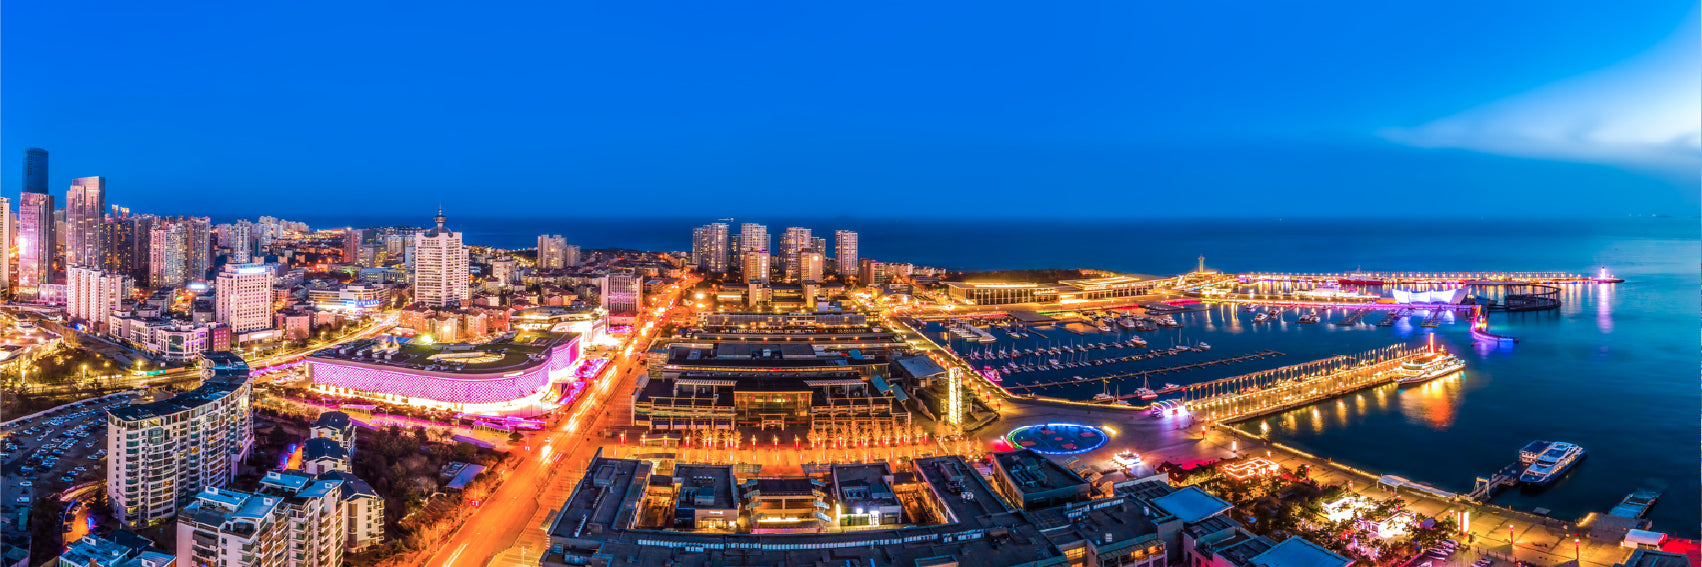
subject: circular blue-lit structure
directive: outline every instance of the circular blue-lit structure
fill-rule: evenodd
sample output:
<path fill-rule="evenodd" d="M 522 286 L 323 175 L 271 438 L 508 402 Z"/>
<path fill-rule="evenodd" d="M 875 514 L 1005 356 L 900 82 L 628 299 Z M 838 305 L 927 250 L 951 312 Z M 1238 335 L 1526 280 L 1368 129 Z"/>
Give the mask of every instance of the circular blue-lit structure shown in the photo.
<path fill-rule="evenodd" d="M 1108 440 L 1107 434 L 1098 427 L 1074 424 L 1056 423 L 1051 424 L 1017 427 L 1005 436 L 1010 445 L 1016 448 L 1026 448 L 1042 454 L 1055 455 L 1067 455 L 1084 453 L 1102 447 Z"/>

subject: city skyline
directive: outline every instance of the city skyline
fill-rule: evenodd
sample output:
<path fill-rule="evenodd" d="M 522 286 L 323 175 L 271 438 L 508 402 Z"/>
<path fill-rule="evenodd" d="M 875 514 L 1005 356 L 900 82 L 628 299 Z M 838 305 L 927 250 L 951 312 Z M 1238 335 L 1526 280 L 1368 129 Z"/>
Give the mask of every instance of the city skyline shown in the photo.
<path fill-rule="evenodd" d="M 418 44 L 417 30 L 446 24 L 451 15 L 430 9 L 399 15 L 352 11 L 323 26 L 359 28 L 361 40 L 317 42 L 301 52 L 275 50 L 307 14 L 257 7 L 185 8 L 153 26 L 132 25 L 164 14 L 22 5 L 8 12 L 40 25 L 9 29 L 8 126 L 0 135 L 0 156 L 39 146 L 55 153 L 48 190 L 62 196 L 75 177 L 106 176 L 126 203 L 203 201 L 206 205 L 172 214 L 249 215 L 262 205 L 248 196 L 288 192 L 305 198 L 266 202 L 271 214 L 302 215 L 357 190 L 399 191 L 426 203 L 444 202 L 461 215 L 552 216 L 550 210 L 462 199 L 465 191 L 498 191 L 519 203 L 579 194 L 682 196 L 732 190 L 748 197 L 736 214 L 787 216 L 812 213 L 794 194 L 905 191 L 912 205 L 880 211 L 879 216 L 1082 216 L 1079 198 L 1099 200 L 1089 216 L 1136 208 L 1149 216 L 1326 216 L 1357 213 L 1363 204 L 1333 200 L 1303 204 L 1294 196 L 1318 192 L 1384 198 L 1405 194 L 1481 205 L 1514 216 L 1689 215 L 1698 208 L 1696 112 L 1697 91 L 1694 5 L 1660 1 L 1626 9 L 1578 4 L 1561 11 L 1514 3 L 1459 21 L 1460 5 L 1285 9 L 1264 6 L 1225 16 L 1178 4 L 1139 14 L 1117 6 L 1086 6 L 1042 18 L 996 5 L 967 16 L 944 5 L 906 12 L 814 8 L 781 14 L 789 31 L 765 34 L 738 13 L 684 6 L 657 14 L 570 9 L 526 19 L 567 25 L 571 42 L 535 46 L 529 32 L 392 57 L 377 75 L 359 61 L 325 56 L 378 44 Z M 699 209 L 687 199 L 662 199 L 595 212 L 601 216 L 684 215 Z M 1207 211 L 1140 207 L 1148 198 L 1204 191 L 1231 197 Z M 55 31 L 75 24 L 136 48 L 112 58 Z M 504 89 L 505 80 L 564 65 L 578 69 L 576 83 L 537 82 L 535 89 Z M 65 92 L 72 71 L 110 77 L 121 88 Z M 494 11 L 457 26 L 470 41 L 510 14 Z M 971 29 L 1020 31 L 1033 39 L 1018 50 Z M 277 20 L 228 37 L 224 22 L 261 16 Z M 753 32 L 738 42 L 707 41 L 706 28 Z M 0 179 L 23 179 L 19 159 L 0 160 Z M 262 63 L 252 73 L 213 72 L 255 58 Z M 503 183 L 491 170 L 546 182 Z M 461 136 L 421 135 L 426 127 L 460 129 Z M 1621 197 L 1603 204 L 1592 197 L 1609 188 Z M 324 147 L 326 135 L 358 142 Z M 297 87 L 279 87 L 272 76 L 292 77 Z M 219 51 L 196 48 L 209 39 L 227 46 Z M 583 57 L 610 46 L 620 56 Z M 1098 22 L 1086 28 L 1063 25 L 1083 18 Z M 580 81 L 620 88 L 571 88 Z M 956 17 L 975 26 L 937 26 Z M 1074 199 L 1032 198 L 1065 191 Z"/>

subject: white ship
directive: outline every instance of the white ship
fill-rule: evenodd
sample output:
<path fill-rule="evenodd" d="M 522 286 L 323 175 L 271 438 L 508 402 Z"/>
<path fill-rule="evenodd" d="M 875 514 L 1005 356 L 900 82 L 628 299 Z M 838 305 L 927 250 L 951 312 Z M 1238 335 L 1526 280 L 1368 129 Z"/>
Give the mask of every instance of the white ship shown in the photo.
<path fill-rule="evenodd" d="M 1566 442 L 1553 442 L 1520 477 L 1521 482 L 1540 486 L 1549 484 L 1560 477 L 1585 455 L 1585 451 L 1580 447 Z"/>

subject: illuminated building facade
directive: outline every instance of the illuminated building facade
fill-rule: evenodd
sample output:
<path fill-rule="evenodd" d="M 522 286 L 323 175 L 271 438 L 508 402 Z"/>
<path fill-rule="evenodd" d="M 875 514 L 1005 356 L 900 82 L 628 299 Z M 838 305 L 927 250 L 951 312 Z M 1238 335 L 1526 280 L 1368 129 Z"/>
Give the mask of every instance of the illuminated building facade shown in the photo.
<path fill-rule="evenodd" d="M 216 319 L 219 323 L 229 326 L 233 332 L 242 333 L 271 328 L 273 311 L 272 304 L 273 273 L 265 264 L 226 264 L 215 280 L 215 307 Z"/>
<path fill-rule="evenodd" d="M 842 278 L 853 277 L 859 270 L 859 242 L 858 233 L 847 230 L 836 230 L 835 235 L 835 242 L 834 255 L 836 271 Z"/>
<path fill-rule="evenodd" d="M 44 190 L 43 192 L 26 192 L 21 195 L 18 220 L 18 286 L 28 292 L 43 284 L 53 283 L 57 241 L 53 216 L 54 198 Z"/>
<path fill-rule="evenodd" d="M 728 270 L 731 252 L 731 244 L 728 223 L 712 223 L 693 230 L 692 262 L 698 269 L 714 273 L 723 273 Z"/>
<path fill-rule="evenodd" d="M 67 270 L 67 316 L 87 322 L 95 329 L 106 331 L 110 314 L 131 296 L 134 286 L 133 279 L 128 275 L 103 271 L 99 269 L 73 266 Z"/>
<path fill-rule="evenodd" d="M 373 339 L 352 342 L 311 355 L 305 359 L 313 389 L 321 393 L 466 412 L 506 411 L 530 406 L 545 398 L 553 383 L 572 380 L 572 369 L 581 357 L 581 337 L 577 335 L 528 332 L 507 341 L 482 344 L 424 344 L 415 340 L 405 345 Z"/>
<path fill-rule="evenodd" d="M 170 518 L 203 488 L 226 486 L 234 477 L 239 464 L 248 454 L 254 442 L 250 404 L 249 367 L 233 353 L 208 353 L 201 362 L 202 386 L 164 401 L 119 406 L 108 411 L 107 438 L 108 461 L 106 491 L 118 520 L 128 527 L 148 526 Z"/>
<path fill-rule="evenodd" d="M 444 226 L 446 219 L 440 211 L 434 218 L 436 229 L 416 234 L 414 240 L 413 278 L 415 299 L 428 306 L 437 307 L 462 304 L 470 297 L 469 282 L 470 275 L 468 253 L 462 239 L 462 233 L 449 231 Z"/>
<path fill-rule="evenodd" d="M 99 266 L 101 262 L 100 230 L 105 218 L 106 208 L 106 195 L 104 177 L 76 178 L 67 193 L 65 216 L 65 253 L 67 266 L 81 266 L 90 267 Z"/>

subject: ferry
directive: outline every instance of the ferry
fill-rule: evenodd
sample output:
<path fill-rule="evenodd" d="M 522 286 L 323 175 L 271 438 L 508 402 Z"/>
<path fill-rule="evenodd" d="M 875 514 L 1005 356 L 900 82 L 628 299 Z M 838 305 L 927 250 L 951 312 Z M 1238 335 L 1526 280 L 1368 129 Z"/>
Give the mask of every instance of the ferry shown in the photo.
<path fill-rule="evenodd" d="M 1464 361 L 1455 356 L 1439 352 L 1432 352 L 1421 356 L 1415 360 L 1404 363 L 1399 370 L 1401 377 L 1396 380 L 1401 385 L 1417 384 L 1459 372 L 1465 365 Z"/>
<path fill-rule="evenodd" d="M 1547 450 L 1551 442 L 1538 440 L 1540 441 L 1533 441 L 1523 448 L 1520 453 L 1519 462 L 1520 465 L 1527 466 L 1534 463 L 1541 454 Z"/>
<path fill-rule="evenodd" d="M 1585 451 L 1580 447 L 1573 444 L 1562 442 L 1553 442 L 1520 477 L 1520 481 L 1527 484 L 1541 486 L 1549 484 L 1557 479 L 1574 465 L 1585 455 Z"/>

